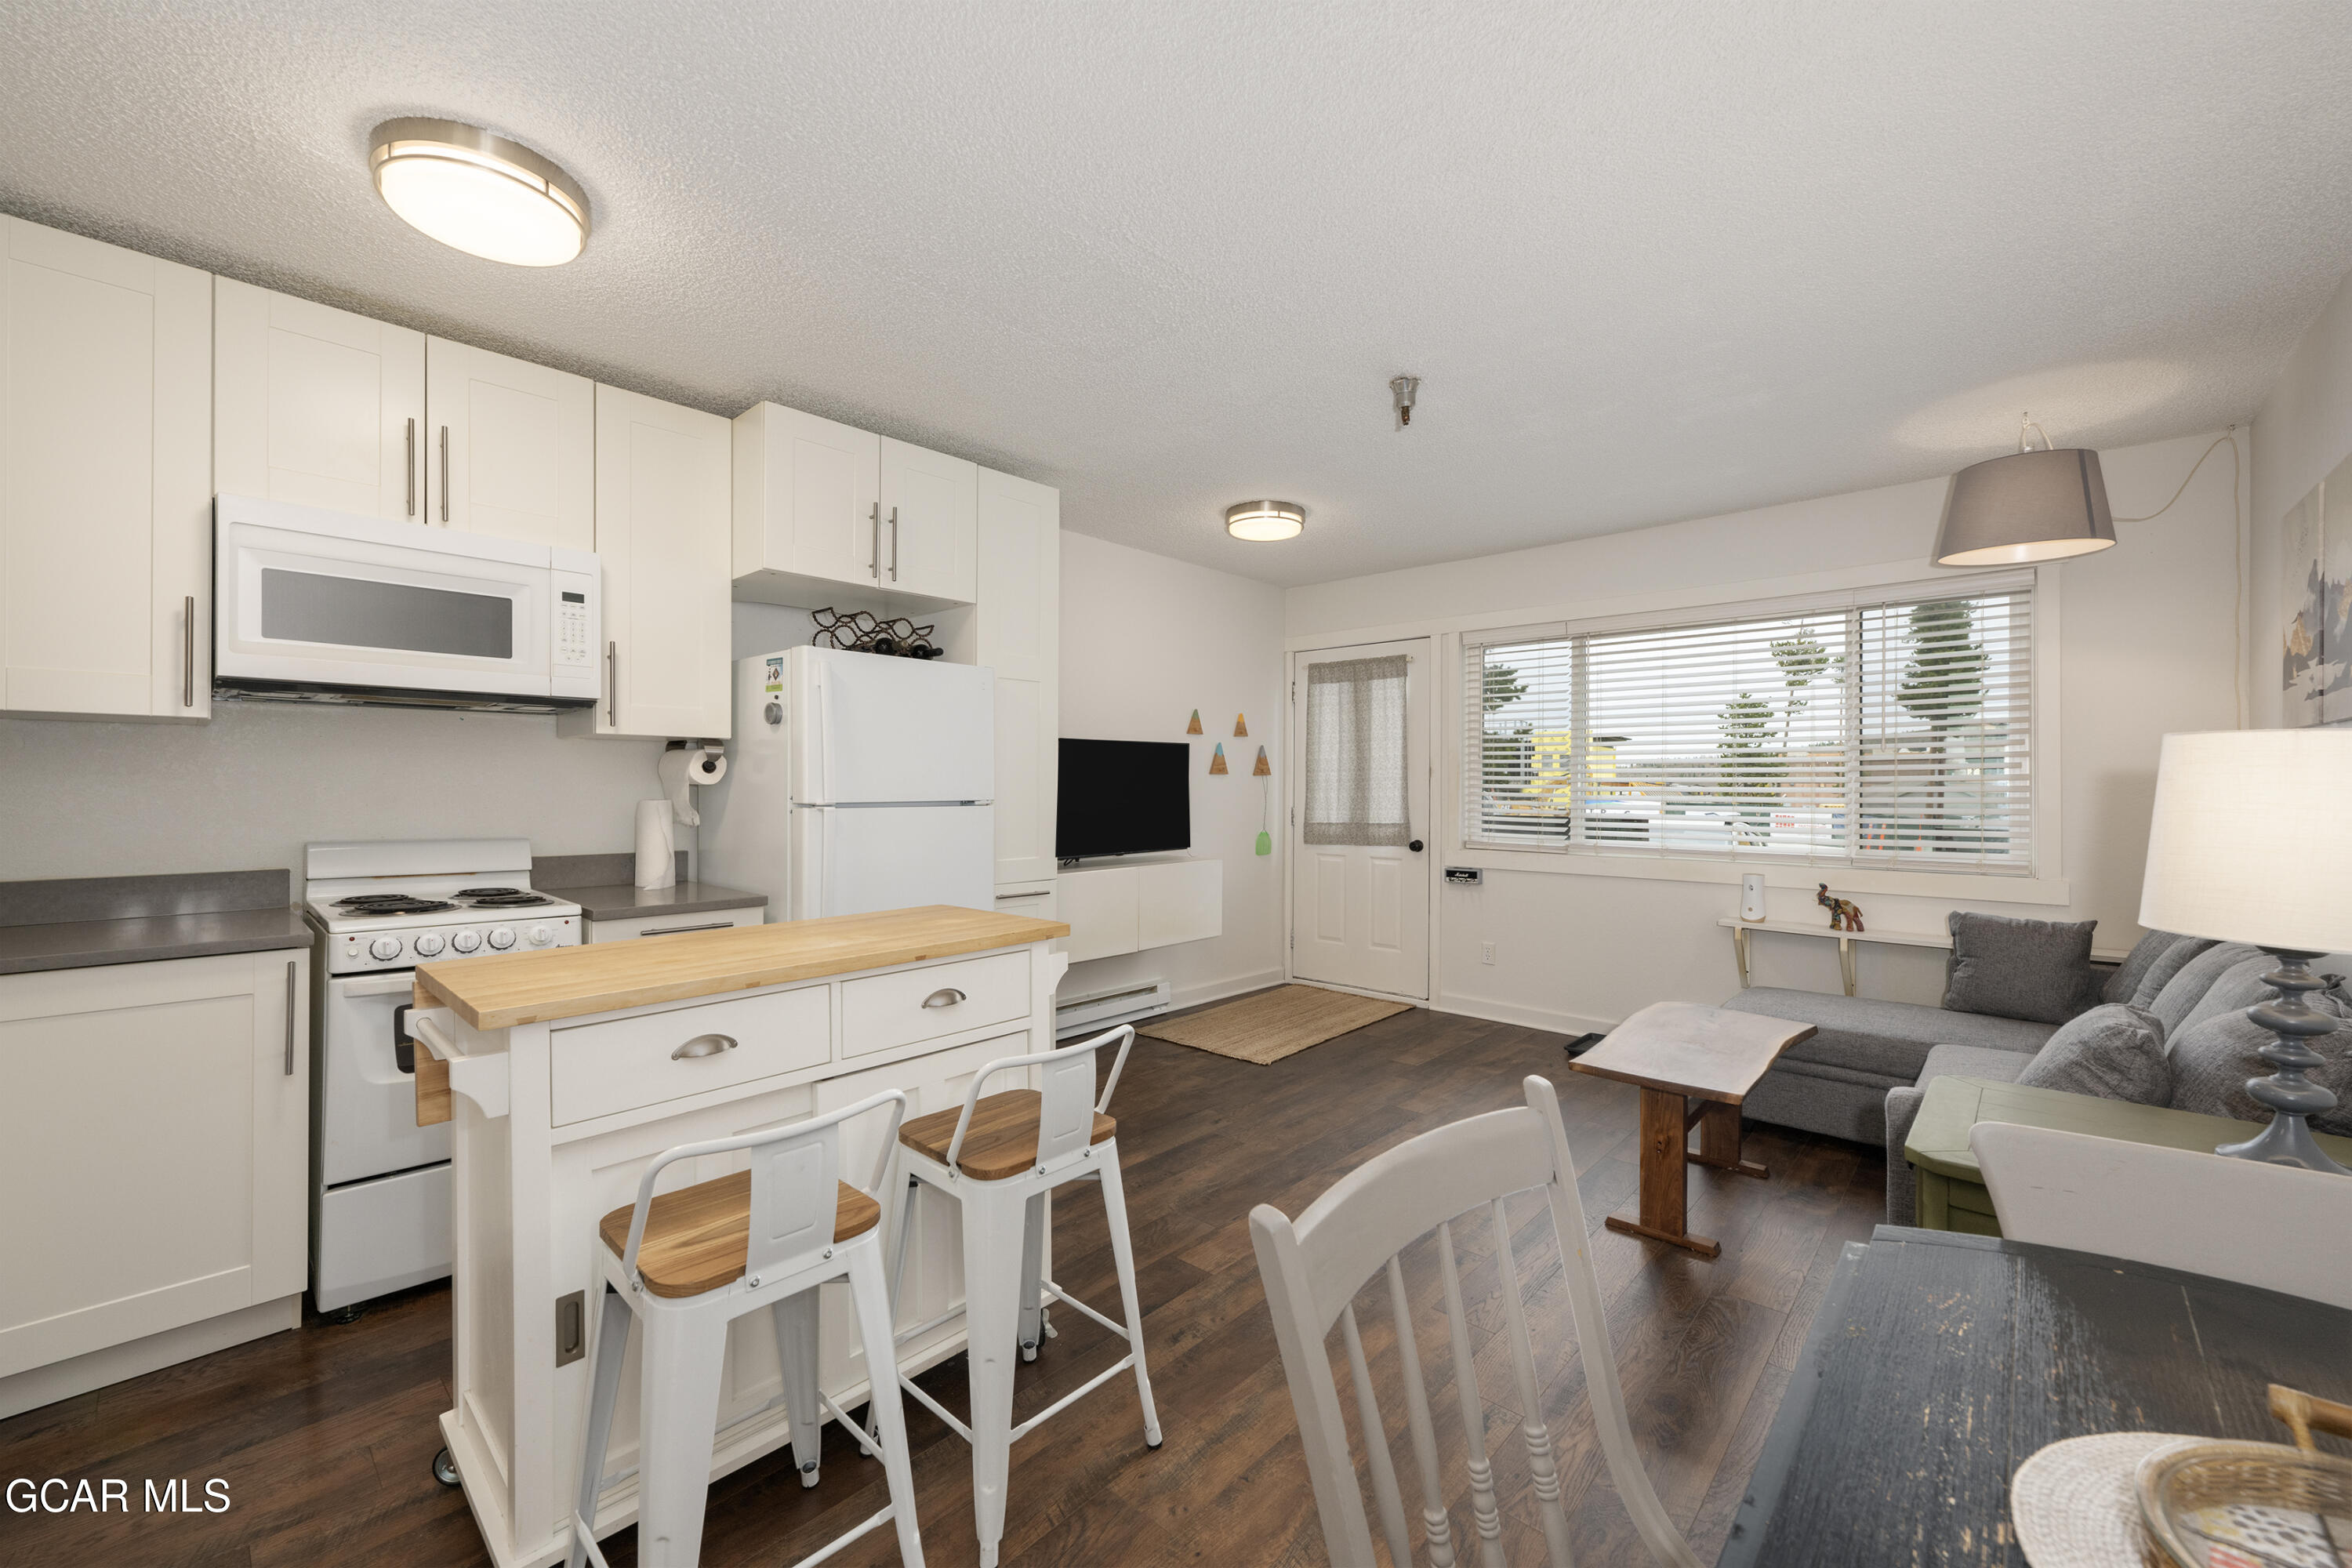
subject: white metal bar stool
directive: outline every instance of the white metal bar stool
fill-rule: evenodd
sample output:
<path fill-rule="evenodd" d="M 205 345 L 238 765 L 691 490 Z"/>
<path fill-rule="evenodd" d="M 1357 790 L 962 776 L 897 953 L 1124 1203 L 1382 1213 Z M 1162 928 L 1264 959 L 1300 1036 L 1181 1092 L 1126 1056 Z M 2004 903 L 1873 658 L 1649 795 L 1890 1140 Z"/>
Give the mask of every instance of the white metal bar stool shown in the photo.
<path fill-rule="evenodd" d="M 803 1487 L 817 1485 L 823 1413 L 841 1423 L 869 1456 L 879 1447 L 891 1504 L 803 1560 L 801 1568 L 820 1562 L 887 1521 L 894 1521 L 905 1568 L 922 1568 L 921 1553 L 880 1247 L 878 1194 L 896 1144 L 887 1133 L 869 1192 L 838 1181 L 840 1124 L 888 1104 L 890 1135 L 899 1127 L 908 1097 L 892 1089 L 820 1118 L 763 1131 L 671 1148 L 645 1169 L 634 1205 L 606 1214 L 600 1225 L 605 1280 L 568 1565 L 606 1564 L 593 1528 L 632 1315 L 643 1318 L 637 1561 L 646 1568 L 692 1568 L 698 1559 L 728 1328 L 738 1316 L 772 1309 L 784 1381 L 783 1403 Z M 817 1385 L 818 1286 L 840 1279 L 849 1283 L 871 1380 L 872 1440 L 844 1416 Z M 655 1196 L 657 1177 L 675 1161 L 749 1151 L 751 1169 Z"/>
<path fill-rule="evenodd" d="M 918 1184 L 926 1184 L 958 1200 L 961 1211 L 971 1424 L 968 1427 L 912 1383 L 902 1386 L 973 1447 L 975 1511 L 982 1568 L 995 1568 L 1004 1526 L 1011 1445 L 1131 1365 L 1150 1447 L 1162 1443 L 1148 1374 L 1114 1121 L 1106 1110 L 1135 1036 L 1123 1026 L 1089 1040 L 1051 1051 L 993 1060 L 975 1074 L 962 1107 L 908 1121 L 897 1136 L 908 1177 L 891 1284 L 895 1308 Z M 1091 1178 L 1100 1183 L 1125 1319 L 1123 1328 L 1042 1277 L 1046 1195 L 1057 1186 Z M 1129 1352 L 1115 1363 L 1019 1426 L 1013 1426 L 1013 1354 L 1034 1361 L 1045 1325 L 1043 1293 L 1073 1307 L 1126 1342 Z M 1002 1071 L 1038 1068 L 1044 1088 L 982 1095 L 985 1083 Z M 1120 1046 L 1097 1101 L 1093 1095 L 1097 1052 L 1115 1039 Z M 902 1342 L 956 1315 L 953 1310 L 900 1331 Z"/>

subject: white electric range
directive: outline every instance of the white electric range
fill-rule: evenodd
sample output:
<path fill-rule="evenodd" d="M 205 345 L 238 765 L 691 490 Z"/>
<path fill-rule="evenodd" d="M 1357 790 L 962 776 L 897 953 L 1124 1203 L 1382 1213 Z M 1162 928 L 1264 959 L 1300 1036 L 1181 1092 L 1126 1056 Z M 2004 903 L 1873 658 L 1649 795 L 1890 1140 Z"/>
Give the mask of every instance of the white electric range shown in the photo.
<path fill-rule="evenodd" d="M 304 910 L 316 936 L 311 1172 L 311 1287 L 317 1310 L 330 1312 L 450 1274 L 452 1258 L 449 1128 L 415 1124 L 415 1047 L 404 1026 L 412 1001 L 414 967 L 437 960 L 577 945 L 582 942 L 583 913 L 577 903 L 530 889 L 530 847 L 527 838 L 311 843 L 305 849 Z"/>

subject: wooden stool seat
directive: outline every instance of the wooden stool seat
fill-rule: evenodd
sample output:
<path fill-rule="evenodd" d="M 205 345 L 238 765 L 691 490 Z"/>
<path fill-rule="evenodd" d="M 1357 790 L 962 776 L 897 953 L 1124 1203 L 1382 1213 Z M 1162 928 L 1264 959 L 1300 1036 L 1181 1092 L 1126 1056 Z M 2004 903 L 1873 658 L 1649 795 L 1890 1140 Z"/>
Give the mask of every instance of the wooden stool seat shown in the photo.
<path fill-rule="evenodd" d="M 691 1298 L 725 1286 L 744 1276 L 748 1251 L 751 1173 L 745 1170 L 659 1195 L 652 1200 L 638 1257 L 638 1271 L 649 1293 L 670 1299 Z M 881 1216 L 878 1202 L 838 1181 L 835 1241 L 845 1241 L 877 1226 Z M 634 1210 L 625 1205 L 604 1215 L 598 1229 L 605 1246 L 617 1257 L 624 1255 Z"/>
<path fill-rule="evenodd" d="M 963 1175 L 980 1181 L 1001 1181 L 1024 1173 L 1036 1164 L 1042 1098 L 1038 1090 L 1022 1089 L 990 1095 L 978 1100 L 956 1163 Z M 959 1106 L 911 1120 L 901 1125 L 900 1143 L 944 1164 L 961 1110 Z M 1116 1119 L 1097 1110 L 1088 1142 L 1097 1145 L 1116 1135 Z"/>

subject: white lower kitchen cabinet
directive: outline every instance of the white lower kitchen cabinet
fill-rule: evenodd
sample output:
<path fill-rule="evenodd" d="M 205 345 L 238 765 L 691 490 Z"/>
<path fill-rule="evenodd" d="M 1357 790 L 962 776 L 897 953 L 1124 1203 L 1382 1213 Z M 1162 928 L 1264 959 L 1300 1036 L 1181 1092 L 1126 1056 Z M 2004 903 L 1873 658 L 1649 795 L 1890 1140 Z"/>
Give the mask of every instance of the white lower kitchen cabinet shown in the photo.
<path fill-rule="evenodd" d="M 194 269 L 0 215 L 0 710 L 21 716 L 201 720 L 210 716 L 212 278 Z"/>
<path fill-rule="evenodd" d="M 1061 871 L 1055 881 L 1057 918 L 1071 928 L 1066 949 L 1074 963 L 1209 938 L 1221 934 L 1223 905 L 1222 861 L 1214 858 L 1178 856 L 1155 858 L 1138 858 L 1114 864 L 1076 867 Z"/>
<path fill-rule="evenodd" d="M 0 1237 L 0 1417 L 297 1324 L 307 1272 L 310 951 L 299 948 L 0 976 L 0 1190 L 10 1194 Z"/>
<path fill-rule="evenodd" d="M 596 387 L 595 546 L 603 571 L 604 697 L 593 709 L 568 712 L 558 719 L 558 733 L 567 736 L 725 739 L 730 734 L 730 508 L 731 426 L 726 419 L 601 384 Z"/>

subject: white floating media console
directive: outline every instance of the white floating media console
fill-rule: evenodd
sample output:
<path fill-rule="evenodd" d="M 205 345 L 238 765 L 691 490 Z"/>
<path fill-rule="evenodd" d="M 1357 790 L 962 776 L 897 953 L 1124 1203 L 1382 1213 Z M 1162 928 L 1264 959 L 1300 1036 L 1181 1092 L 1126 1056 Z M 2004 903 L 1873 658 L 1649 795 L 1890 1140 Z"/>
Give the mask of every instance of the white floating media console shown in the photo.
<path fill-rule="evenodd" d="M 1072 928 L 1066 944 L 1071 962 L 1082 962 L 1221 935 L 1223 906 L 1222 861 L 1213 858 L 1148 857 L 1062 869 L 1055 881 L 1057 917 Z"/>

